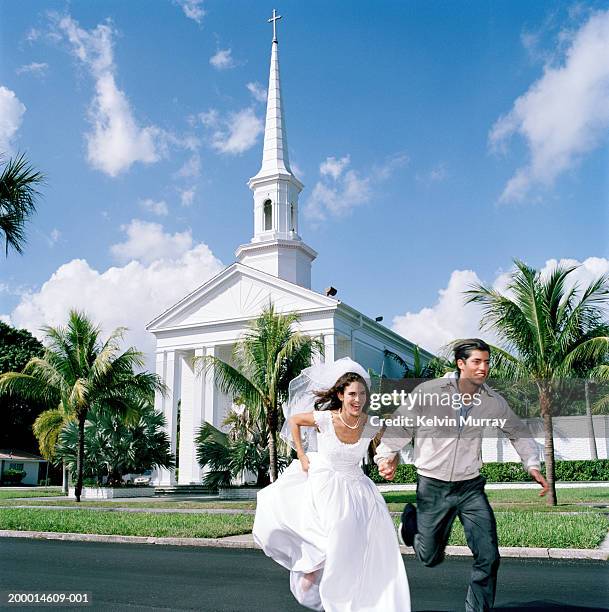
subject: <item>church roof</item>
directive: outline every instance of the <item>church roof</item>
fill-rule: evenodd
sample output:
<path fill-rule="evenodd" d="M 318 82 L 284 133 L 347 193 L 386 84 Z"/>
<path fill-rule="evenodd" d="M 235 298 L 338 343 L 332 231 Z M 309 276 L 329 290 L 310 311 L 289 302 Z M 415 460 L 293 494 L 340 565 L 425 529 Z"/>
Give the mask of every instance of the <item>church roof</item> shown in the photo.
<path fill-rule="evenodd" d="M 272 301 L 278 312 L 289 312 L 294 311 L 302 313 L 336 309 L 339 301 L 275 276 L 239 263 L 233 263 L 150 322 L 145 328 L 152 332 L 170 329 L 239 320 L 249 320 L 258 316 L 263 306 Z"/>
<path fill-rule="evenodd" d="M 239 263 L 234 263 L 206 282 L 150 322 L 145 328 L 152 333 L 189 329 L 228 323 L 247 323 L 257 317 L 265 306 L 272 300 L 277 312 L 296 312 L 302 316 L 322 316 L 326 313 L 333 317 L 337 316 L 351 327 L 364 330 L 373 335 L 408 350 L 412 350 L 414 344 L 406 339 L 345 303 L 275 276 Z M 427 358 L 434 357 L 430 352 L 422 351 Z"/>

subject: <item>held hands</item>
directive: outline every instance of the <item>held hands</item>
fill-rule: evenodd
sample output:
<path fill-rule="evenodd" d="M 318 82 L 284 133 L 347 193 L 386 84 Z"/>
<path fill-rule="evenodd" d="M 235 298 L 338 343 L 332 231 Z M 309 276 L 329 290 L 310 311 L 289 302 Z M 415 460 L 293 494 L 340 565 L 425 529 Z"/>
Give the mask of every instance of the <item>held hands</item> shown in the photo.
<path fill-rule="evenodd" d="M 535 469 L 531 469 L 530 474 L 533 479 L 541 485 L 542 489 L 538 496 L 545 496 L 549 489 L 549 486 L 546 480 L 539 470 Z"/>
<path fill-rule="evenodd" d="M 378 467 L 379 473 L 385 479 L 390 481 L 394 478 L 398 463 L 398 456 L 397 454 L 391 459 L 386 459 L 380 463 Z"/>
<path fill-rule="evenodd" d="M 303 471 L 308 473 L 309 467 L 309 459 L 305 453 L 303 453 L 298 455 L 298 459 L 300 460 Z"/>

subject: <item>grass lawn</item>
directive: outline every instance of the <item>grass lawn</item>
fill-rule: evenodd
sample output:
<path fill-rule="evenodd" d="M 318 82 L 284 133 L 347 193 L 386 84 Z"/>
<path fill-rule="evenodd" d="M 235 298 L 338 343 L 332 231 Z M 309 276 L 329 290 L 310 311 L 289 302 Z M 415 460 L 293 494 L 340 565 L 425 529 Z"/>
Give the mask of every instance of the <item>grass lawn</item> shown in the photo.
<path fill-rule="evenodd" d="M 79 511 L 70 511 L 34 509 L 2 508 L 0 512 L 0 529 L 43 531 L 53 532 L 160 537 L 181 537 L 214 538 L 248 533 L 252 530 L 254 516 L 248 515 L 219 515 L 165 514 L 112 512 L 114 513 Z"/>
<path fill-rule="evenodd" d="M 537 489 L 504 490 L 487 490 L 487 495 L 492 506 L 497 512 L 508 511 L 562 512 L 598 512 L 597 508 L 575 505 L 580 502 L 605 504 L 609 503 L 609 487 L 588 488 L 583 487 L 570 489 L 561 489 L 557 490 L 558 506 L 548 506 L 544 498 L 540 497 Z M 382 493 L 391 511 L 401 511 L 406 502 L 416 503 L 416 495 L 414 491 L 396 491 Z"/>
<path fill-rule="evenodd" d="M 59 510 L 2 508 L 0 512 L 0 529 L 143 536 L 164 537 L 192 537 L 211 538 L 250 533 L 254 517 L 250 515 L 228 515 L 224 514 L 204 515 L 175 514 L 129 513 L 120 512 L 106 513 L 93 513 L 86 510 L 65 512 Z M 497 516 L 499 542 L 501 546 L 522 546 L 552 548 L 597 548 L 609 529 L 609 518 L 599 513 L 588 513 L 576 515 L 551 515 L 534 512 L 499 512 Z M 466 545 L 462 527 L 457 519 L 448 544 L 455 545 Z M 395 516 L 396 523 L 400 520 Z"/>
<path fill-rule="evenodd" d="M 253 510 L 257 507 L 255 501 L 220 501 L 216 500 L 196 501 L 157 501 L 155 500 L 134 502 L 127 499 L 123 500 L 120 499 L 116 501 L 96 500 L 77 502 L 73 500 L 10 500 L 0 501 L 0 507 L 9 507 L 17 505 L 22 505 L 47 506 L 51 508 L 54 506 L 66 506 L 87 508 L 88 507 L 100 507 L 115 508 L 119 507 L 140 508 L 179 509 L 244 509 Z"/>
<path fill-rule="evenodd" d="M 507 547 L 575 548 L 588 549 L 593 549 L 598 547 L 605 537 L 609 528 L 609 518 L 599 513 L 588 513 L 576 515 L 552 515 L 534 512 L 517 512 L 505 511 L 496 514 L 499 545 Z M 449 541 L 449 545 L 467 545 L 462 525 L 457 518 L 454 524 Z M 395 517 L 395 523 L 399 524 L 399 518 Z"/>
<path fill-rule="evenodd" d="M 4 490 L 0 489 L 0 500 L 19 498 L 42 497 L 59 496 L 63 495 L 62 491 L 57 489 L 47 489 L 25 490 L 22 491 L 18 490 Z"/>

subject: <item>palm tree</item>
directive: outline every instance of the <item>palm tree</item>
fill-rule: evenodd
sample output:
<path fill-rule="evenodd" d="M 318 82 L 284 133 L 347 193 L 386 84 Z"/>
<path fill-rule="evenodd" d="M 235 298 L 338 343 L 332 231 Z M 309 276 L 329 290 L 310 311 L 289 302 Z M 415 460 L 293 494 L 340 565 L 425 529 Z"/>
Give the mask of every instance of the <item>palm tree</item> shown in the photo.
<path fill-rule="evenodd" d="M 479 303 L 483 309 L 482 328 L 492 328 L 502 340 L 503 348 L 494 347 L 494 359 L 499 371 L 512 380 L 532 380 L 537 387 L 540 411 L 544 426 L 546 477 L 550 486 L 548 504 L 556 505 L 553 429 L 552 416 L 560 405 L 560 389 L 565 379 L 587 376 L 609 378 L 609 366 L 605 365 L 609 354 L 609 325 L 603 316 L 603 307 L 607 304 L 609 293 L 609 276 L 602 276 L 593 281 L 582 292 L 577 284 L 570 289 L 566 288 L 567 279 L 578 267 L 559 265 L 547 276 L 519 261 L 515 260 L 516 268 L 513 272 L 505 294 L 480 284 L 466 292 L 466 303 Z"/>
<path fill-rule="evenodd" d="M 279 408 L 286 399 L 289 382 L 299 374 L 304 368 L 309 366 L 313 357 L 323 352 L 323 345 L 319 339 L 309 337 L 294 329 L 299 319 L 296 313 L 281 314 L 276 312 L 272 303 L 265 308 L 240 341 L 235 344 L 233 352 L 233 366 L 214 356 L 201 357 L 197 360 L 199 369 L 213 370 L 215 381 L 220 390 L 239 400 L 255 415 L 259 415 L 265 420 L 267 432 L 271 482 L 275 481 L 278 475 L 277 436 L 282 416 Z"/>
<path fill-rule="evenodd" d="M 444 374 L 447 368 L 450 369 L 448 362 L 440 357 L 434 357 L 424 364 L 422 359 L 420 347 L 415 345 L 413 351 L 413 364 L 411 366 L 398 354 L 388 349 L 384 349 L 384 356 L 392 360 L 396 363 L 404 370 L 403 374 L 403 378 L 421 379 L 431 378 Z"/>
<path fill-rule="evenodd" d="M 126 328 L 116 328 L 105 342 L 100 341 L 101 331 L 82 312 L 70 311 L 67 327 L 43 327 L 46 337 L 44 356 L 30 359 L 21 373 L 9 372 L 0 376 L 0 393 L 14 394 L 25 400 L 42 401 L 53 412 L 44 417 L 50 426 L 48 430 L 56 428 L 62 414 L 69 420 L 75 420 L 78 428 L 77 477 L 75 490 L 76 500 L 80 501 L 82 489 L 84 461 L 85 425 L 90 408 L 97 408 L 123 415 L 134 420 L 138 415 L 138 401 L 157 391 L 164 392 L 165 388 L 157 375 L 146 372 L 135 373 L 135 369 L 144 366 L 143 354 L 132 347 L 121 353 L 119 344 Z M 44 444 L 54 443 L 50 437 Z"/>
<path fill-rule="evenodd" d="M 107 475 L 109 484 L 121 485 L 124 473 L 140 473 L 153 468 L 171 468 L 175 466 L 174 458 L 171 453 L 169 436 L 165 428 L 166 422 L 163 413 L 154 409 L 151 397 L 141 401 L 138 411 L 140 415 L 137 421 L 125 419 L 123 415 L 98 408 L 90 409 L 85 429 L 85 450 L 84 471 L 85 475 L 95 477 L 99 483 Z M 71 470 L 75 470 L 77 459 L 78 437 L 77 423 L 72 420 L 61 431 L 56 448 L 57 459 L 63 459 Z"/>
<path fill-rule="evenodd" d="M 26 221 L 36 212 L 35 201 L 38 194 L 34 186 L 44 181 L 44 175 L 31 167 L 24 154 L 14 159 L 9 159 L 0 176 L 0 233 L 4 235 L 5 247 L 5 254 L 8 255 L 9 246 L 18 253 L 22 253 L 26 239 L 24 230 Z"/>
<path fill-rule="evenodd" d="M 33 431 L 38 443 L 42 456 L 50 462 L 55 463 L 56 457 L 56 449 L 59 437 L 64 427 L 70 420 L 70 415 L 64 411 L 62 403 L 58 408 L 45 410 L 38 415 L 33 424 Z M 68 473 L 66 464 L 62 461 L 63 487 L 64 495 L 68 495 Z"/>

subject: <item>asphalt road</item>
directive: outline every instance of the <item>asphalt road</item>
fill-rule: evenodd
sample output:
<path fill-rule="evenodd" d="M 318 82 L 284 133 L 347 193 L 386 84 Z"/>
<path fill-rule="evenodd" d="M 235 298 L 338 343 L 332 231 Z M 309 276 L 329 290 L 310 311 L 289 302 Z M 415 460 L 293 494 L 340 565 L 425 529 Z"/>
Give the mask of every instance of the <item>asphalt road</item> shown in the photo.
<path fill-rule="evenodd" d="M 257 550 L 249 550 L 78 542 L 1 538 L 0 543 L 0 590 L 3 596 L 0 608 L 6 609 L 6 591 L 35 592 L 53 591 L 89 593 L 93 603 L 88 607 L 61 607 L 72 610 L 202 610 L 214 612 L 269 610 L 275 612 L 304 610 L 293 599 L 289 591 L 288 573 Z M 590 561 L 504 559 L 500 570 L 497 609 L 554 610 L 609 610 L 609 563 Z M 405 561 L 411 587 L 413 611 L 462 610 L 469 574 L 470 558 L 452 558 L 435 568 L 424 568 L 410 556 Z M 20 607 L 30 610 L 44 607 Z"/>

